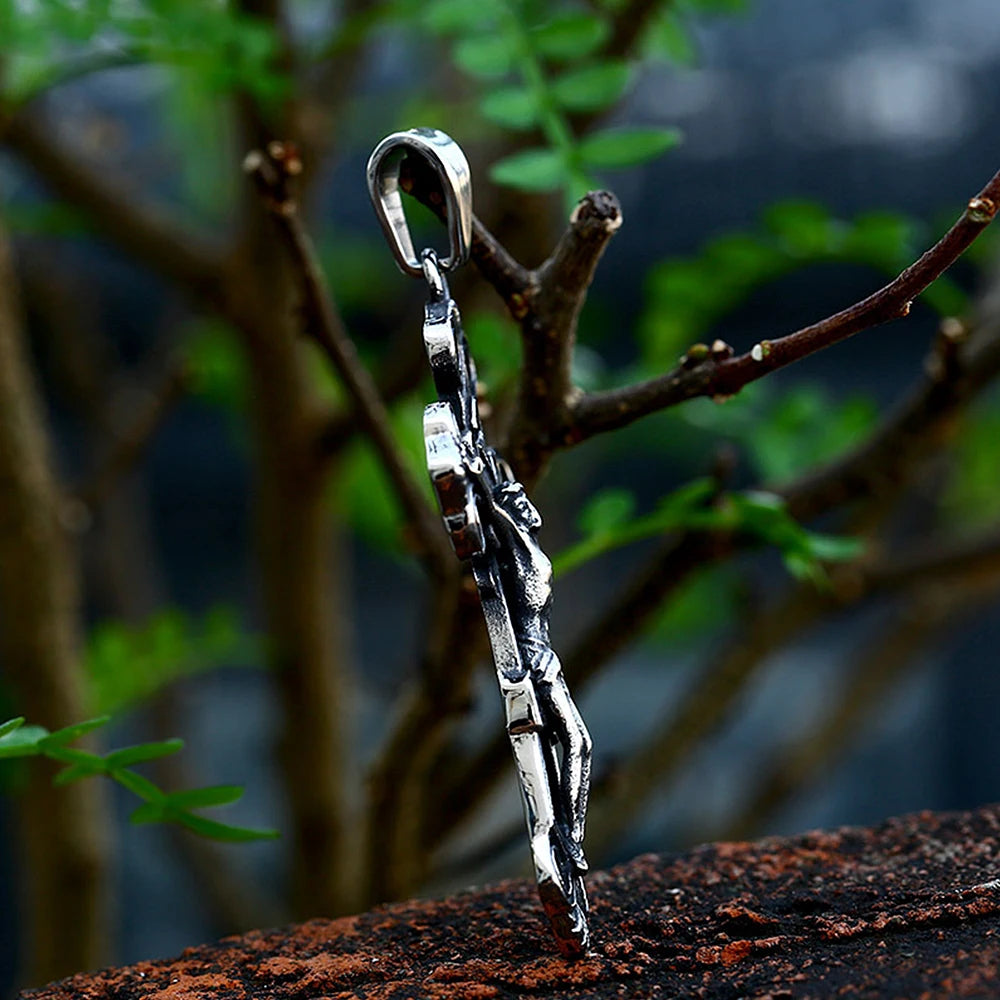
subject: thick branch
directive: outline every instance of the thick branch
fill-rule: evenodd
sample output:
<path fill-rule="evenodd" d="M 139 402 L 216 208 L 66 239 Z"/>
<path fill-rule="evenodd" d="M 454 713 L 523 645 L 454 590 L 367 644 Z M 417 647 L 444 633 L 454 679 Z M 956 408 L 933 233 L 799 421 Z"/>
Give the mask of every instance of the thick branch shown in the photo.
<path fill-rule="evenodd" d="M 414 480 L 397 445 L 387 409 L 369 373 L 362 363 L 331 298 L 311 241 L 302 224 L 295 201 L 288 192 L 288 180 L 298 172 L 298 160 L 291 148 L 273 142 L 267 155 L 256 150 L 248 155 L 244 167 L 260 189 L 291 260 L 302 289 L 306 332 L 326 356 L 343 383 L 357 418 L 370 438 L 375 451 L 400 503 L 421 555 L 436 577 L 446 573 L 454 561 L 438 519 Z"/>
<path fill-rule="evenodd" d="M 77 722 L 86 716 L 78 658 L 80 619 L 77 563 L 60 518 L 60 498 L 53 471 L 43 409 L 30 367 L 19 319 L 14 278 L 4 234 L 0 231 L 0 620 L 0 657 L 4 681 L 18 712 L 53 730 Z M 28 978 L 40 982 L 106 961 L 106 823 L 102 790 L 91 782 L 55 789 L 50 782 L 56 768 L 40 764 L 17 806 L 22 858 L 19 873 L 26 911 L 21 930 L 25 939 Z"/>
<path fill-rule="evenodd" d="M 562 443 L 552 439 L 552 427 L 565 426 L 574 395 L 571 374 L 578 322 L 595 270 L 609 241 L 622 224 L 622 212 L 617 198 L 608 191 L 595 191 L 585 196 L 576 206 L 567 228 L 552 254 L 531 276 L 531 294 L 514 316 L 520 322 L 524 352 L 517 408 L 508 433 L 506 453 L 521 478 L 530 482 L 537 479 L 550 455 Z"/>
<path fill-rule="evenodd" d="M 697 396 L 729 397 L 753 381 L 866 329 L 907 315 L 914 299 L 951 266 L 992 221 L 1000 204 L 1000 172 L 971 200 L 960 218 L 934 247 L 882 289 L 837 314 L 773 341 L 762 341 L 745 355 L 717 360 L 708 352 L 703 362 L 693 367 L 680 367 L 660 377 L 625 388 L 583 396 L 574 404 L 568 425 L 561 430 L 564 443 L 577 443 L 597 434 L 625 426 L 646 415 L 665 409 Z"/>

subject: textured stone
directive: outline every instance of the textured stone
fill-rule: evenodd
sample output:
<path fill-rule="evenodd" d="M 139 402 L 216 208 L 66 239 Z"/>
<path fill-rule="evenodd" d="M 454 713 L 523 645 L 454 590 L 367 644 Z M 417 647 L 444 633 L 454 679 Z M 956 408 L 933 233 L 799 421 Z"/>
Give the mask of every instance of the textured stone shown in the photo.
<path fill-rule="evenodd" d="M 177 959 L 77 976 L 22 995 L 25 1000 L 399 1000 L 409 999 L 490 1000 L 525 996 L 570 998 L 683 997 L 771 1000 L 841 997 L 917 1000 L 1000 997 L 1000 806 L 965 814 L 921 814 L 889 821 L 875 829 L 848 829 L 749 843 L 720 843 L 675 856 L 646 856 L 590 878 L 594 946 L 591 956 L 574 963 L 556 956 L 532 884 L 512 881 L 442 900 L 393 904 L 353 918 L 314 921 L 284 930 L 260 931 L 187 950 Z"/>

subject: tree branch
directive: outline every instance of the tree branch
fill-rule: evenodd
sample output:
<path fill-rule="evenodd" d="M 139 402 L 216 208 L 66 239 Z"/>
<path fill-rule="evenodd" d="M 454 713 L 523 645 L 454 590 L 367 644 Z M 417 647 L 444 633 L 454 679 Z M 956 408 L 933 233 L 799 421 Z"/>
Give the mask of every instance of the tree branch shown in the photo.
<path fill-rule="evenodd" d="M 158 431 L 176 404 L 188 390 L 190 379 L 187 367 L 182 359 L 174 359 L 161 374 L 157 385 L 143 392 L 139 404 L 126 427 L 115 438 L 110 449 L 90 479 L 82 483 L 75 492 L 76 499 L 91 510 L 98 508 L 122 478 L 127 475 L 141 458 Z"/>
<path fill-rule="evenodd" d="M 271 143 L 267 153 L 253 151 L 245 158 L 244 169 L 254 181 L 285 245 L 302 289 L 305 331 L 326 356 L 344 384 L 357 418 L 371 439 L 375 451 L 394 490 L 414 537 L 418 553 L 436 578 L 443 578 L 451 568 L 454 558 L 438 519 L 414 480 L 397 445 L 387 409 L 369 373 L 360 360 L 330 296 L 312 244 L 299 217 L 296 203 L 289 190 L 289 181 L 297 174 L 299 162 L 293 148 L 280 143 Z"/>
<path fill-rule="evenodd" d="M 223 278 L 222 254 L 205 239 L 182 228 L 163 211 L 130 195 L 128 183 L 121 177 L 106 175 L 87 164 L 82 154 L 62 145 L 54 137 L 58 128 L 35 114 L 15 114 L 5 118 L 0 109 L 0 140 L 29 165 L 56 195 L 78 208 L 91 218 L 102 235 L 158 273 L 176 282 L 188 293 L 215 303 L 221 302 Z"/>
<path fill-rule="evenodd" d="M 853 656 L 848 678 L 826 714 L 801 737 L 782 747 L 763 768 L 763 774 L 754 783 L 750 794 L 735 816 L 725 822 L 724 836 L 728 839 L 743 839 L 760 830 L 780 808 L 817 780 L 859 733 L 871 714 L 909 670 L 920 664 L 931 642 L 960 615 L 967 614 L 977 597 L 964 586 L 945 591 L 933 585 L 916 592 L 894 615 L 890 623 L 859 655 Z"/>
<path fill-rule="evenodd" d="M 800 585 L 783 601 L 753 618 L 748 629 L 734 639 L 727 651 L 713 663 L 671 713 L 671 718 L 656 725 L 652 737 L 596 792 L 588 842 L 595 855 L 608 848 L 639 811 L 653 791 L 662 788 L 679 770 L 693 748 L 724 721 L 751 679 L 765 666 L 771 653 L 828 616 L 877 593 L 908 591 L 921 583 L 926 586 L 950 577 L 966 585 L 978 585 L 986 577 L 993 581 L 1000 572 L 1000 528 L 993 528 L 974 539 L 954 542 L 935 541 L 906 556 L 866 564 L 864 560 L 831 571 L 831 588 L 824 592 L 809 584 Z"/>
<path fill-rule="evenodd" d="M 551 428 L 565 425 L 575 392 L 571 374 L 578 322 L 595 270 L 608 243 L 623 222 L 618 198 L 606 190 L 588 193 L 575 207 L 568 226 L 550 257 L 531 274 L 531 292 L 514 316 L 521 324 L 523 355 L 518 399 L 504 451 L 521 478 L 529 483 L 537 479 L 551 454 L 561 443 L 552 439 Z"/>
<path fill-rule="evenodd" d="M 0 539 L 0 647 L 5 685 L 18 711 L 52 730 L 79 722 L 86 714 L 78 659 L 81 617 L 77 558 L 60 518 L 60 497 L 51 462 L 49 437 L 21 326 L 13 270 L 4 233 L 0 230 Z M 21 857 L 18 872 L 26 910 L 18 930 L 24 937 L 28 980 L 43 982 L 107 962 L 107 825 L 103 791 L 77 783 L 61 789 L 51 786 L 55 768 L 45 764 L 20 795 L 17 810 Z"/>
<path fill-rule="evenodd" d="M 671 372 L 648 381 L 619 389 L 582 396 L 573 404 L 567 424 L 558 437 L 565 444 L 576 444 L 594 435 L 628 425 L 637 419 L 697 396 L 729 397 L 753 381 L 866 329 L 907 315 L 914 299 L 951 266 L 992 221 L 1000 204 L 1000 172 L 971 200 L 958 220 L 934 247 L 882 289 L 833 316 L 772 341 L 762 341 L 744 355 L 716 360 L 709 351 L 702 362 L 691 367 L 681 366 Z"/>

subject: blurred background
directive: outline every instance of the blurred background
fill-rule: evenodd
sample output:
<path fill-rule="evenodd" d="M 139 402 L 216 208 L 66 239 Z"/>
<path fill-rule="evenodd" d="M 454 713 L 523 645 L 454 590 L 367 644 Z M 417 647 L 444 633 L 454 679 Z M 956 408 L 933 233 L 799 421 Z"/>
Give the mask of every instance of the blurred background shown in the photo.
<path fill-rule="evenodd" d="M 722 338 L 740 353 L 863 299 L 932 244 L 1000 165 L 1000 31 L 991 0 L 768 0 L 335 2 L 247 0 L 246 4 L 7 0 L 0 7 L 0 225 L 12 257 L 0 276 L 0 333 L 16 356 L 0 406 L 14 442 L 0 441 L 1 582 L 0 715 L 53 729 L 109 713 L 88 751 L 183 738 L 184 752 L 134 765 L 168 795 L 197 786 L 246 786 L 206 838 L 176 822 L 129 824 L 137 793 L 98 776 L 53 789 L 51 760 L 0 760 L 0 992 L 98 964 L 164 957 L 222 934 L 525 873 L 526 854 L 512 769 L 494 752 L 501 712 L 476 615 L 456 579 L 428 581 L 392 492 L 326 360 L 302 335 L 295 273 L 241 161 L 248 150 L 293 139 L 302 158 L 301 212 L 346 328 L 390 404 L 398 443 L 423 490 L 420 410 L 434 396 L 420 356 L 421 286 L 397 272 L 367 201 L 364 162 L 383 134 L 421 124 L 445 129 L 473 161 L 476 213 L 527 267 L 549 255 L 579 194 L 602 185 L 619 195 L 625 221 L 600 263 L 581 321 L 573 377 L 590 392 L 667 372 L 692 344 Z M 898 321 L 863 333 L 721 401 L 697 399 L 556 454 L 532 488 L 545 520 L 542 543 L 558 559 L 554 638 L 596 744 L 590 859 L 597 867 L 706 840 L 875 821 L 908 810 L 969 808 L 1000 798 L 997 645 L 1000 396 L 991 385 L 1000 308 L 990 231 Z M 518 420 L 519 330 L 471 265 L 452 282 L 500 437 Z M 685 563 L 707 478 L 717 518 Z M 38 509 L 47 519 L 37 551 L 18 543 Z M 642 610 L 626 602 L 639 572 L 649 580 Z M 170 800 L 193 810 L 236 796 Z M 68 947 L 67 915 L 88 924 Z M 875 464 L 850 463 L 871 446 Z"/>

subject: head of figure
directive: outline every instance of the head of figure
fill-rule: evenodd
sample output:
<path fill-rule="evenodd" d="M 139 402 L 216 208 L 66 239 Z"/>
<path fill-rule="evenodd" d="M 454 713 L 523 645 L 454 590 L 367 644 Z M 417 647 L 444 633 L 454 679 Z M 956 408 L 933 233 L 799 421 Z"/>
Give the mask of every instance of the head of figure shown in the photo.
<path fill-rule="evenodd" d="M 497 494 L 498 503 L 518 521 L 530 530 L 537 530 L 542 525 L 542 519 L 539 512 L 529 499 L 523 486 L 519 483 L 513 482 L 502 487 Z"/>

